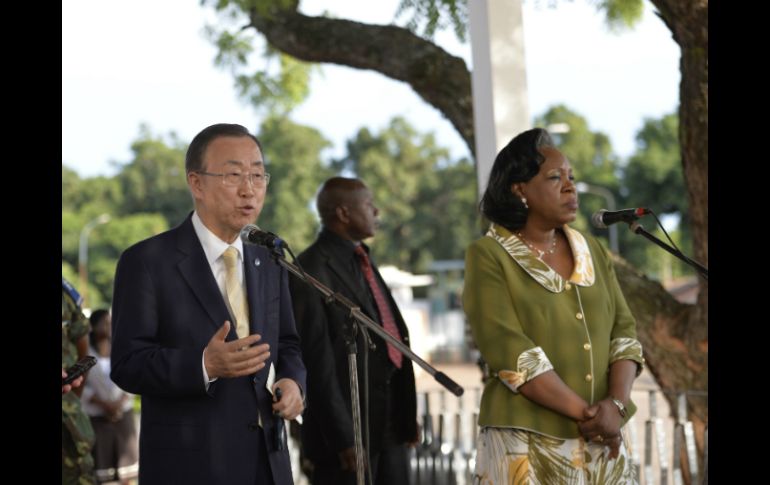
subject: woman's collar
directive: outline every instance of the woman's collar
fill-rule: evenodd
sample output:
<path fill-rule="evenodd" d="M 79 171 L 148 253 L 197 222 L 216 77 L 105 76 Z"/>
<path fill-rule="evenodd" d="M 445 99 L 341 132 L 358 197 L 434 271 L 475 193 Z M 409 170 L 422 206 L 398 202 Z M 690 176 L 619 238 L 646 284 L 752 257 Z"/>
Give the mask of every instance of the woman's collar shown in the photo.
<path fill-rule="evenodd" d="M 540 284 L 547 289 L 557 294 L 564 290 L 567 282 L 582 286 L 592 286 L 595 281 L 595 272 L 591 255 L 587 242 L 582 234 L 566 225 L 562 227 L 570 246 L 573 255 L 574 263 L 573 272 L 568 281 L 564 280 L 560 275 L 541 259 L 537 258 L 524 242 L 513 233 L 501 226 L 493 223 L 485 235 L 494 239 L 505 249 L 515 262 Z"/>

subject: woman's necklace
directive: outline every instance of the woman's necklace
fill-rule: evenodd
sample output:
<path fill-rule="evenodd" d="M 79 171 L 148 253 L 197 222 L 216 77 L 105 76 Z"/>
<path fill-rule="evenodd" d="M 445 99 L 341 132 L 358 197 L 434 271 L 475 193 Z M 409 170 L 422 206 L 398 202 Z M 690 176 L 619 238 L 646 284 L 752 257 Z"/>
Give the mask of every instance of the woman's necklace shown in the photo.
<path fill-rule="evenodd" d="M 554 236 L 549 249 L 545 250 L 541 250 L 528 241 L 520 232 L 516 232 L 516 235 L 536 254 L 539 259 L 542 259 L 545 254 L 550 255 L 555 253 L 557 240 L 556 234 L 554 231 Z"/>

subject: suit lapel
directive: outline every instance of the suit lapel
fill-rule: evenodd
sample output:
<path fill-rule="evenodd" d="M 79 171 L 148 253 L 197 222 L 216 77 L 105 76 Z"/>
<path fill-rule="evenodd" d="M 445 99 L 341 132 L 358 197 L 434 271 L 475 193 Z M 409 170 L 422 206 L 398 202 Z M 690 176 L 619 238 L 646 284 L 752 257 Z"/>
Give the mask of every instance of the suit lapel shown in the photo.
<path fill-rule="evenodd" d="M 188 217 L 178 228 L 177 249 L 187 256 L 178 263 L 179 271 L 208 315 L 211 323 L 215 328 L 219 328 L 225 320 L 232 320 L 207 260 L 205 254 L 192 225 L 191 217 Z"/>
<path fill-rule="evenodd" d="M 275 326 L 267 325 L 268 321 L 267 317 L 268 311 L 274 310 L 267 305 L 281 305 L 267 292 L 272 288 L 278 288 L 279 282 L 271 282 L 269 278 L 279 278 L 279 272 L 274 271 L 270 260 L 271 256 L 267 250 L 250 244 L 244 244 L 244 277 L 249 308 L 249 320 L 250 334 L 258 334 L 262 337 L 259 343 L 268 343 L 271 347 L 271 356 L 266 363 L 265 367 L 256 373 L 253 378 L 254 387 L 258 389 L 265 385 L 271 365 L 278 365 L 279 353 L 279 345 L 280 321 Z"/>

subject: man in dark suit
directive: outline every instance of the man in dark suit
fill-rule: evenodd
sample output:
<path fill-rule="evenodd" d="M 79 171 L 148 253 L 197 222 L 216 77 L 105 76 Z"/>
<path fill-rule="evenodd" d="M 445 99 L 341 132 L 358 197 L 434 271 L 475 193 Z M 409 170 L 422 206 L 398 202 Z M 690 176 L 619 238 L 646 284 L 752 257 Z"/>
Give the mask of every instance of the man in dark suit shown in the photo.
<path fill-rule="evenodd" d="M 297 325 L 301 336 L 303 357 L 308 369 L 308 407 L 301 430 L 303 450 L 313 465 L 312 485 L 335 485 L 355 483 L 355 456 L 347 354 L 343 333 L 349 316 L 337 305 L 325 305 L 319 293 L 292 276 L 290 283 Z M 325 181 L 317 197 L 317 206 L 323 227 L 316 241 L 298 257 L 304 270 L 333 290 L 340 293 L 358 305 L 364 313 L 405 343 L 409 342 L 407 328 L 392 296 L 375 266 L 370 263 L 367 246 L 360 241 L 375 235 L 378 211 L 374 204 L 371 192 L 361 180 L 335 177 Z M 408 485 L 408 465 L 406 445 L 417 442 L 416 399 L 414 375 L 411 361 L 373 332 L 369 332 L 377 349 L 368 353 L 369 403 L 364 402 L 363 354 L 368 350 L 359 335 L 357 342 L 360 392 L 364 431 L 368 430 L 368 459 L 375 485 Z"/>
<path fill-rule="evenodd" d="M 268 180 L 258 140 L 240 125 L 216 124 L 205 129 L 192 140 L 186 156 L 187 181 L 193 195 L 195 211 L 177 227 L 132 246 L 121 255 L 116 271 L 113 310 L 112 380 L 123 389 L 142 396 L 140 439 L 140 482 L 144 485 L 196 484 L 215 485 L 293 484 L 288 453 L 278 440 L 277 425 L 280 418 L 293 419 L 302 412 L 306 373 L 294 324 L 286 271 L 275 263 L 266 249 L 243 244 L 238 236 L 242 227 L 256 220 L 262 209 Z M 278 387 L 283 393 L 279 402 L 272 396 Z"/>

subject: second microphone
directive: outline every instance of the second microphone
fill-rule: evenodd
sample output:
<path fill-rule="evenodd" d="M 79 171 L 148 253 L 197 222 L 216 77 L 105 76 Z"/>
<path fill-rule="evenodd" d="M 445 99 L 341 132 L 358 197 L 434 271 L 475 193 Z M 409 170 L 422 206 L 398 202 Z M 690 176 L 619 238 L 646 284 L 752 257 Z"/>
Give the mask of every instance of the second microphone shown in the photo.
<path fill-rule="evenodd" d="M 624 209 L 616 211 L 608 211 L 604 209 L 601 209 L 593 214 L 591 220 L 594 227 L 602 229 L 606 228 L 610 225 L 620 222 L 625 222 L 629 223 L 634 221 L 647 214 L 652 212 L 646 208 L 632 208 L 630 209 Z"/>

